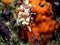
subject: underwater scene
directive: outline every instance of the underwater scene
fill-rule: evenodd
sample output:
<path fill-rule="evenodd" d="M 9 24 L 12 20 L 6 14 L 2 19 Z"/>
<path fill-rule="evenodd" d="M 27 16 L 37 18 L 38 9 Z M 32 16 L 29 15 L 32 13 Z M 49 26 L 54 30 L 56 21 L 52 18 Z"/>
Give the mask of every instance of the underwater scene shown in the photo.
<path fill-rule="evenodd" d="M 0 0 L 0 45 L 60 45 L 60 0 Z"/>

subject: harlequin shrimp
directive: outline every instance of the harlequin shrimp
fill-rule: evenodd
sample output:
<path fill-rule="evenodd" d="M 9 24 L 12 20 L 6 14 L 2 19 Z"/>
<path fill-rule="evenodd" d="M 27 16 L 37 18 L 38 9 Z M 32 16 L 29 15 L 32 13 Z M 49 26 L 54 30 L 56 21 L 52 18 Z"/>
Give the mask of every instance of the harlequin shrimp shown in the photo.
<path fill-rule="evenodd" d="M 22 1 L 25 2 L 21 5 L 20 6 L 17 10 L 16 12 L 16 16 L 17 22 L 15 23 L 19 26 L 21 26 L 22 24 L 23 28 L 21 32 L 21 27 L 19 32 L 20 33 L 20 37 L 21 39 L 26 41 L 28 38 L 28 31 L 31 32 L 30 24 L 31 18 L 30 13 L 29 15 L 30 9 L 28 5 L 29 4 L 28 0 Z"/>

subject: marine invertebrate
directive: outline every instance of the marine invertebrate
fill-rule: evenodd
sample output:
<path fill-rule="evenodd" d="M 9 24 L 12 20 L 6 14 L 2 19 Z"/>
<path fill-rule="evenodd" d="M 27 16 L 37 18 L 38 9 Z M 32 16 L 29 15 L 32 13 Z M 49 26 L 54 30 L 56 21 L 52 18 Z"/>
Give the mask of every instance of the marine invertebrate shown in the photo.
<path fill-rule="evenodd" d="M 52 38 L 52 34 L 54 30 L 58 28 L 58 26 L 57 22 L 53 19 L 53 15 L 52 6 L 49 2 L 46 2 L 46 0 L 36 0 L 38 1 L 34 0 L 30 0 L 31 7 L 31 11 L 36 13 L 36 14 L 35 18 L 32 19 L 35 19 L 35 24 L 34 22 L 35 26 L 34 27 L 30 27 L 32 28 L 32 32 L 35 33 L 36 33 L 36 37 L 39 42 L 40 40 L 40 44 L 43 45 L 41 42 L 42 42 L 41 37 L 41 35 L 44 35 L 46 37 L 46 41 L 50 40 Z"/>

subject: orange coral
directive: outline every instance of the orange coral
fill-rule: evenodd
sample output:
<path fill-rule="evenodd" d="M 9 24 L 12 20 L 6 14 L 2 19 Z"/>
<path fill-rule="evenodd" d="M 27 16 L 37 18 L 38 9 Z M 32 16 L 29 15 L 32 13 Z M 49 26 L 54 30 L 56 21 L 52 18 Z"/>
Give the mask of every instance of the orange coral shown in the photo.
<path fill-rule="evenodd" d="M 2 0 L 3 2 L 4 3 L 8 5 L 11 3 L 11 0 Z"/>
<path fill-rule="evenodd" d="M 50 40 L 52 38 L 52 34 L 54 30 L 58 28 L 58 25 L 56 21 L 52 19 L 53 14 L 52 7 L 50 3 L 45 1 L 46 0 L 36 0 L 38 1 L 34 0 L 30 0 L 31 8 L 32 12 L 35 12 L 36 14 L 36 18 L 35 23 L 36 21 L 35 26 L 36 27 L 32 27 L 32 32 L 35 33 L 36 33 L 36 37 L 40 42 L 41 40 L 41 34 L 45 36 L 47 40 Z M 37 22 L 37 26 L 36 24 Z M 35 19 L 35 18 L 34 17 L 34 19 Z M 39 23 L 38 24 L 38 22 L 39 22 Z"/>

